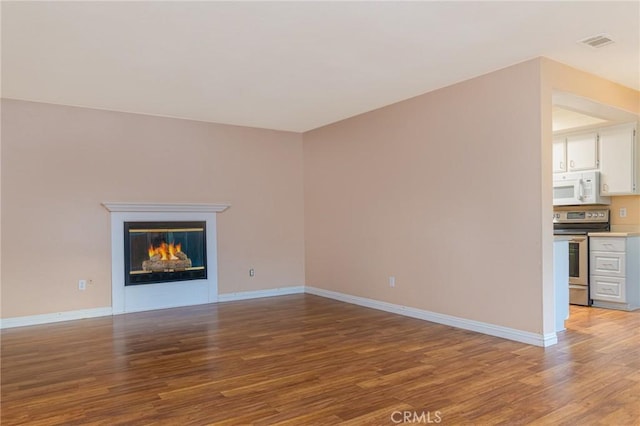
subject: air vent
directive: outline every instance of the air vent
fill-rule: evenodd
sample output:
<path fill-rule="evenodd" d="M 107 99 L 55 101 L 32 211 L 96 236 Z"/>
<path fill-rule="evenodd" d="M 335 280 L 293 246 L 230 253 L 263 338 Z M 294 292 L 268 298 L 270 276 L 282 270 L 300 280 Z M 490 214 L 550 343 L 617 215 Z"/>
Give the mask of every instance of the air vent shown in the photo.
<path fill-rule="evenodd" d="M 609 34 L 599 34 L 597 35 L 588 37 L 584 39 L 578 41 L 578 42 L 586 45 L 592 48 L 601 48 L 610 44 L 614 43 L 614 41 Z"/>

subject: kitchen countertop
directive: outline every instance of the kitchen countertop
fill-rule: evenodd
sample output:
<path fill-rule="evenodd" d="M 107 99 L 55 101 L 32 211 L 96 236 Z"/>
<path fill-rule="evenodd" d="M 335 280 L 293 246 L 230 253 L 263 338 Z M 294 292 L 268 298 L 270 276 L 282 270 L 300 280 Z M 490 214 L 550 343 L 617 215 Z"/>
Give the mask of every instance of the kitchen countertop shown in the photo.
<path fill-rule="evenodd" d="M 640 232 L 593 232 L 588 234 L 589 237 L 627 237 L 640 236 Z"/>
<path fill-rule="evenodd" d="M 611 232 L 593 232 L 588 234 L 588 236 L 593 237 L 627 237 L 640 236 L 640 225 L 611 225 Z"/>
<path fill-rule="evenodd" d="M 563 241 L 569 241 L 573 239 L 573 237 L 572 236 L 562 235 L 554 235 L 554 242 Z"/>

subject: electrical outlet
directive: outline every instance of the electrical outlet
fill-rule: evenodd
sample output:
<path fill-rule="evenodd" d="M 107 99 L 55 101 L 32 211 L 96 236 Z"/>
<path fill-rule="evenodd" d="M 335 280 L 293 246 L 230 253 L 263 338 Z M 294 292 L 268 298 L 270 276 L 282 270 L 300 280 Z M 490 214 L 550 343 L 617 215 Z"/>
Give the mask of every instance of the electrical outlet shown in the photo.
<path fill-rule="evenodd" d="M 391 287 L 395 287 L 395 276 L 390 276 L 389 279 L 389 286 Z"/>
<path fill-rule="evenodd" d="M 252 267 L 249 271 L 249 275 L 250 277 L 254 277 L 255 275 L 255 271 Z"/>
<path fill-rule="evenodd" d="M 83 291 L 86 290 L 87 280 L 82 279 L 78 281 L 78 289 Z"/>
<path fill-rule="evenodd" d="M 627 209 L 623 207 L 619 209 L 619 217 L 621 218 L 625 218 L 627 215 Z"/>

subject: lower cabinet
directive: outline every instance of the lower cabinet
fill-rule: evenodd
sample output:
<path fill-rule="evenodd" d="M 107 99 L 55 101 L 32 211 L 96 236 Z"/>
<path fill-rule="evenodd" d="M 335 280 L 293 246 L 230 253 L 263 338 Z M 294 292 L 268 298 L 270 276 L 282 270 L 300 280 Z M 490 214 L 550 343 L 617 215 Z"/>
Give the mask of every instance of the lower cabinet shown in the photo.
<path fill-rule="evenodd" d="M 640 308 L 640 237 L 590 237 L 590 298 L 594 301 L 592 306 L 625 310 L 634 310 Z"/>
<path fill-rule="evenodd" d="M 591 289 L 591 298 L 595 300 L 604 301 L 608 301 L 622 303 L 626 303 L 625 278 L 606 277 L 596 276 L 592 276 Z"/>

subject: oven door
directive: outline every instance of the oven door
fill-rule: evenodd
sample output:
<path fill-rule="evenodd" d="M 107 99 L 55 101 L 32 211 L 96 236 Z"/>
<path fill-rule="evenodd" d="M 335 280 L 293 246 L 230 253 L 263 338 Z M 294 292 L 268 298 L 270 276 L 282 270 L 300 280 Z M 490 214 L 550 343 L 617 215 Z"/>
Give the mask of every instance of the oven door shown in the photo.
<path fill-rule="evenodd" d="M 588 306 L 589 304 L 588 278 L 588 237 L 584 234 L 579 236 L 573 236 L 569 243 L 569 279 L 570 301 L 571 304 L 583 305 Z"/>

